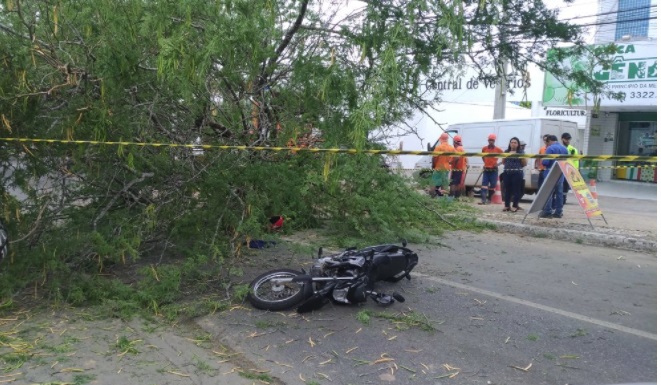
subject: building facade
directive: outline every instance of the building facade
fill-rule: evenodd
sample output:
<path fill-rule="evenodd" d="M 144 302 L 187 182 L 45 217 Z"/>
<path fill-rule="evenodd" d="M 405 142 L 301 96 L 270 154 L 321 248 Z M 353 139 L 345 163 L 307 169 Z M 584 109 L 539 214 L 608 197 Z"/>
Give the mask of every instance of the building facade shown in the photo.
<path fill-rule="evenodd" d="M 544 110 L 559 113 L 563 111 L 584 110 L 583 152 L 588 155 L 626 155 L 657 156 L 657 55 L 656 0 L 601 0 L 599 4 L 595 45 L 616 44 L 618 51 L 614 56 L 612 65 L 608 67 L 594 67 L 592 71 L 594 78 L 605 82 L 608 90 L 624 93 L 625 99 L 621 101 L 605 98 L 601 98 L 599 111 L 595 111 L 593 100 L 588 95 L 582 100 L 572 100 L 566 89 L 547 73 L 545 77 L 543 104 Z M 657 183 L 656 169 L 643 162 L 600 162 L 596 165 L 588 162 L 588 166 L 595 166 L 588 172 L 599 180 L 624 180 L 633 183 Z"/>
<path fill-rule="evenodd" d="M 651 39 L 656 40 L 657 36 L 657 23 L 656 16 L 657 4 L 656 0 L 600 0 L 598 6 L 595 39 L 594 44 L 603 44 L 613 42 L 629 40 L 644 40 Z"/>

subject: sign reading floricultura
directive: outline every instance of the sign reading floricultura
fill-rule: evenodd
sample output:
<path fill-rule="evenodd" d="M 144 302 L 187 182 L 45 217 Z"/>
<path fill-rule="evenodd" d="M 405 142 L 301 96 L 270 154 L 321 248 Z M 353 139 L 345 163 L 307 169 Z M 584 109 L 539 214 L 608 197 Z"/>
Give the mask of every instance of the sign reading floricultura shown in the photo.
<path fill-rule="evenodd" d="M 624 100 L 605 97 L 600 101 L 601 106 L 653 106 L 657 104 L 657 48 L 655 42 L 636 42 L 628 44 L 619 44 L 610 64 L 605 66 L 599 65 L 591 69 L 584 58 L 573 57 L 566 60 L 564 64 L 574 69 L 583 69 L 591 72 L 593 79 L 605 82 L 607 90 L 623 94 Z M 574 84 L 563 84 L 549 72 L 545 73 L 543 102 L 543 106 L 576 106 L 593 105 L 592 96 L 588 90 L 582 89 Z"/>

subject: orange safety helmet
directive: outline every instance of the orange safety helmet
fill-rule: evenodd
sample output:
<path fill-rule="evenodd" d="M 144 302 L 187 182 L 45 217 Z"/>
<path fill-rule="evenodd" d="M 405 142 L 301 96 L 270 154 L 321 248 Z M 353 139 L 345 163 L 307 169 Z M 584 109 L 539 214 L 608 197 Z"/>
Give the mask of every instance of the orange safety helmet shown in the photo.
<path fill-rule="evenodd" d="M 447 133 L 443 133 L 442 135 L 441 133 L 440 140 L 442 142 L 447 142 L 449 138 L 449 135 Z"/>
<path fill-rule="evenodd" d="M 496 135 L 492 133 L 493 134 L 489 134 L 488 139 L 489 140 L 496 140 Z"/>
<path fill-rule="evenodd" d="M 455 135 L 453 138 L 454 143 L 460 143 L 462 140 L 461 136 L 459 135 Z"/>

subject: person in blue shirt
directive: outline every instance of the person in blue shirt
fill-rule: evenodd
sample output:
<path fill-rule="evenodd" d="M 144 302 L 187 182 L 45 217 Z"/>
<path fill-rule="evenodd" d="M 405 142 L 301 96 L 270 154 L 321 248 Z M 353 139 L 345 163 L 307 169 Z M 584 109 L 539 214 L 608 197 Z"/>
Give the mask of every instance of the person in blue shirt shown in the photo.
<path fill-rule="evenodd" d="M 564 176 L 561 175 L 558 179 L 553 187 L 553 190 L 539 218 L 562 218 L 563 214 L 563 188 Z M 546 154 L 561 154 L 568 155 L 568 149 L 559 143 L 556 135 L 548 135 L 548 145 L 546 150 Z M 541 162 L 545 168 L 545 173 L 544 178 L 547 178 L 556 160 L 554 159 L 545 159 Z"/>

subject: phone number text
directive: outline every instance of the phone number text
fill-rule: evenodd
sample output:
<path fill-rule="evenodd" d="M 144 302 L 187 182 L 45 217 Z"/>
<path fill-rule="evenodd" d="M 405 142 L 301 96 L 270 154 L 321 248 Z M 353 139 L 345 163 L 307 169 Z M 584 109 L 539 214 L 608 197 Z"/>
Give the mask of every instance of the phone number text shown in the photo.
<path fill-rule="evenodd" d="M 622 100 L 633 99 L 647 99 L 656 97 L 656 93 L 653 91 L 631 91 L 627 92 L 621 92 L 614 95 L 607 95 L 606 98 L 609 99 L 617 99 L 621 94 Z"/>

